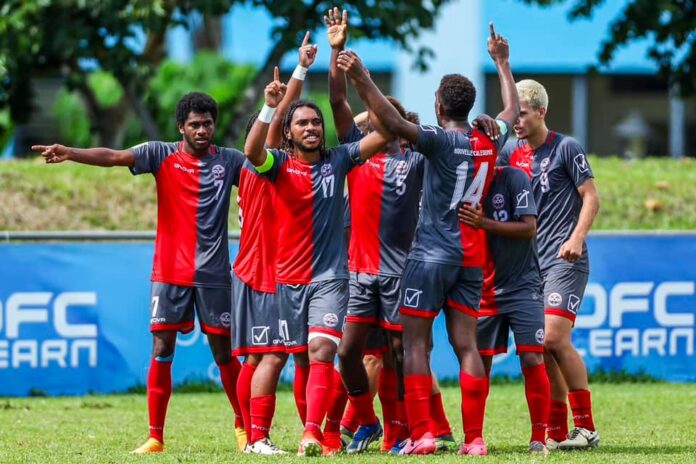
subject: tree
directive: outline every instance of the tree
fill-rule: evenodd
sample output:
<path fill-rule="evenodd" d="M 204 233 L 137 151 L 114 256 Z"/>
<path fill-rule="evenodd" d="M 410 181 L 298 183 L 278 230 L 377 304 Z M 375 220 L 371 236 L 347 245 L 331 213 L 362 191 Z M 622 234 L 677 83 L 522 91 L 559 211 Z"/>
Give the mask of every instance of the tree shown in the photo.
<path fill-rule="evenodd" d="M 683 96 L 696 95 L 696 1 L 690 0 L 627 0 L 623 9 L 610 24 L 608 35 L 601 44 L 597 59 L 604 66 L 611 62 L 617 50 L 629 43 L 641 39 L 648 38 L 651 42 L 647 54 L 659 67 L 659 74 L 676 90 Z M 570 19 L 590 18 L 595 8 L 603 4 L 606 0 L 569 0 L 572 5 L 569 15 Z M 562 3 L 567 0 L 520 0 L 528 4 L 538 4 L 543 6 Z"/>
<path fill-rule="evenodd" d="M 274 44 L 244 93 L 226 131 L 226 142 L 234 141 L 241 132 L 245 119 L 259 100 L 263 88 L 271 76 L 272 69 L 288 51 L 295 50 L 306 30 L 314 31 L 322 26 L 324 13 L 334 5 L 334 1 L 310 0 L 104 0 L 96 2 L 84 0 L 5 0 L 0 8 L 0 112 L 9 109 L 11 122 L 20 123 L 28 119 L 33 109 L 32 81 L 39 76 L 61 74 L 69 88 L 78 91 L 87 108 L 98 143 L 108 146 L 120 145 L 114 135 L 123 134 L 131 116 L 137 117 L 147 138 L 159 139 L 160 131 L 144 96 L 150 80 L 165 56 L 164 43 L 166 31 L 173 26 L 188 25 L 187 15 L 195 12 L 204 16 L 204 24 L 215 24 L 215 20 L 238 4 L 249 4 L 266 9 L 274 20 L 273 36 Z M 437 13 L 448 0 L 431 0 L 427 2 L 412 0 L 358 0 L 341 4 L 351 12 L 353 37 L 390 39 L 405 49 L 416 53 L 416 62 L 422 67 L 432 52 L 426 49 L 412 50 L 408 40 L 433 27 Z M 108 108 L 103 108 L 89 83 L 89 74 L 97 69 L 113 75 L 124 91 L 117 104 Z M 214 34 L 203 40 L 208 43 L 217 39 Z"/>

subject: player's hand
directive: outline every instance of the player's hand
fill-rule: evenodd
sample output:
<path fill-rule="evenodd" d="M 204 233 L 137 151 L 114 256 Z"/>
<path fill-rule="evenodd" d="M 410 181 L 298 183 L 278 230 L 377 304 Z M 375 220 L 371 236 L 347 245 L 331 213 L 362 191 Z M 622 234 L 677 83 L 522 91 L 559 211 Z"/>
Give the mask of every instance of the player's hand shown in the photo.
<path fill-rule="evenodd" d="M 560 258 L 570 262 L 577 262 L 580 258 L 582 254 L 583 248 L 583 241 L 571 238 L 562 244 L 557 255 L 557 258 Z"/>
<path fill-rule="evenodd" d="M 492 140 L 496 140 L 500 137 L 501 133 L 500 128 L 496 120 L 485 114 L 481 114 L 474 120 L 472 124 L 476 127 L 481 130 Z"/>
<path fill-rule="evenodd" d="M 272 108 L 276 108 L 283 98 L 287 90 L 287 86 L 280 81 L 279 67 L 278 69 L 277 65 L 274 69 L 274 80 L 266 86 L 264 91 L 265 103 L 268 106 Z"/>
<path fill-rule="evenodd" d="M 488 53 L 495 62 L 505 61 L 509 59 L 509 43 L 505 38 L 495 32 L 495 31 L 492 21 L 489 25 L 490 34 L 488 40 Z"/>
<path fill-rule="evenodd" d="M 352 79 L 356 78 L 362 75 L 370 76 L 369 74 L 356 53 L 350 50 L 340 52 L 337 58 L 337 66 L 343 71 Z"/>
<path fill-rule="evenodd" d="M 336 49 L 343 49 L 347 40 L 348 34 L 348 14 L 347 10 L 343 10 L 342 15 L 340 13 L 338 8 L 334 7 L 333 9 L 330 9 L 324 19 L 327 26 L 327 34 L 330 47 Z"/>
<path fill-rule="evenodd" d="M 68 160 L 70 151 L 69 148 L 59 144 L 54 144 L 49 146 L 37 145 L 31 146 L 32 150 L 37 151 L 41 151 L 41 155 L 44 159 L 46 163 L 59 163 Z"/>
<path fill-rule="evenodd" d="M 311 32 L 307 31 L 301 46 L 298 51 L 299 51 L 299 62 L 300 66 L 307 68 L 311 67 L 315 60 L 317 55 L 318 47 L 316 44 L 310 44 L 310 33 Z"/>
<path fill-rule="evenodd" d="M 482 227 L 484 219 L 483 210 L 480 204 L 472 205 L 467 203 L 463 203 L 460 207 L 458 214 L 460 221 L 477 229 Z"/>

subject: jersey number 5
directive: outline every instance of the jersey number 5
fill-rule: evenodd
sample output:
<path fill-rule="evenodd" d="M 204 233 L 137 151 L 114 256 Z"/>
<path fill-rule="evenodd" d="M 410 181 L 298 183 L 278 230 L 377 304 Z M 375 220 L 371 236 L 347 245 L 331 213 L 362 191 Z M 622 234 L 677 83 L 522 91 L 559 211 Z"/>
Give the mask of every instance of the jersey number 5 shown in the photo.
<path fill-rule="evenodd" d="M 454 210 L 458 209 L 460 202 L 465 202 L 474 205 L 479 203 L 483 194 L 486 179 L 488 171 L 488 162 L 481 163 L 477 171 L 475 172 L 474 177 L 468 189 L 464 192 L 468 175 L 469 166 L 471 162 L 467 160 L 458 165 L 456 171 L 457 179 L 450 206 L 450 210 Z"/>

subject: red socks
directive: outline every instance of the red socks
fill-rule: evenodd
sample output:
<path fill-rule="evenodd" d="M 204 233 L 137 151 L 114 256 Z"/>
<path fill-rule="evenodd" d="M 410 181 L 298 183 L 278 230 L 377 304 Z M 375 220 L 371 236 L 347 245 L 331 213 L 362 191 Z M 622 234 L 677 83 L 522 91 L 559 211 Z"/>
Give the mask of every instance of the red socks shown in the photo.
<path fill-rule="evenodd" d="M 353 432 L 357 431 L 359 424 L 357 412 L 355 408 L 351 402 L 348 402 L 348 404 L 342 419 L 340 425 L 349 430 Z"/>
<path fill-rule="evenodd" d="M 483 377 L 475 377 L 463 371 L 460 374 L 460 383 L 462 399 L 462 411 L 463 427 L 465 435 L 464 442 L 468 444 L 472 442 L 473 440 L 482 436 L 486 400 L 489 392 L 489 378 L 485 376 Z"/>
<path fill-rule="evenodd" d="M 566 439 L 568 434 L 567 411 L 567 404 L 563 401 L 557 401 L 552 399 L 550 402 L 550 409 L 547 430 L 548 438 L 560 442 Z"/>
<path fill-rule="evenodd" d="M 306 398 L 311 399 L 307 403 L 307 412 L 305 426 L 305 431 L 314 431 L 321 437 L 321 427 L 327 412 L 330 398 L 333 392 L 334 368 L 333 362 L 329 362 L 311 361 L 310 366 L 306 392 Z"/>
<path fill-rule="evenodd" d="M 355 410 L 359 425 L 371 425 L 378 421 L 374 411 L 374 400 L 372 394 L 369 392 L 354 396 L 349 395 L 349 399 Z"/>
<path fill-rule="evenodd" d="M 429 425 L 431 433 L 436 437 L 447 434 L 451 434 L 451 428 L 445 412 L 441 392 L 436 393 L 432 393 L 430 397 L 430 418 Z"/>
<path fill-rule="evenodd" d="M 595 430 L 592 414 L 591 395 L 589 390 L 574 390 L 569 392 L 568 397 L 573 414 L 573 418 L 575 427 L 579 427 L 587 429 L 591 431 Z"/>
<path fill-rule="evenodd" d="M 249 443 L 254 443 L 260 440 L 268 437 L 275 410 L 276 402 L 276 395 L 263 395 L 261 396 L 250 398 L 251 420 L 251 434 Z"/>
<path fill-rule="evenodd" d="M 403 408 L 403 402 L 401 402 L 401 411 L 403 415 L 399 417 L 397 375 L 395 369 L 382 368 L 379 376 L 378 387 L 378 393 L 382 408 L 383 418 L 384 436 L 382 450 L 390 450 L 396 442 L 408 437 L 408 428 L 406 423 L 405 412 Z"/>
<path fill-rule="evenodd" d="M 235 428 L 244 427 L 244 424 L 241 409 L 237 398 L 236 391 L 238 376 L 241 369 L 241 365 L 238 359 L 233 356 L 232 361 L 227 364 L 222 365 L 218 365 L 220 372 L 221 382 L 234 411 L 235 417 Z"/>
<path fill-rule="evenodd" d="M 242 414 L 247 437 L 251 438 L 251 421 L 250 410 L 251 388 L 251 383 L 256 367 L 247 363 L 243 363 L 237 381 L 237 396 Z"/>
<path fill-rule="evenodd" d="M 429 432 L 430 404 L 430 395 L 432 387 L 432 379 L 430 375 L 408 375 L 404 377 L 405 389 L 405 403 L 407 416 L 411 434 L 411 439 L 415 441 L 421 438 L 425 433 Z"/>
<path fill-rule="evenodd" d="M 325 433 L 339 433 L 341 420 L 343 416 L 348 398 L 346 391 L 339 372 L 334 368 L 334 382 L 333 391 L 330 404 L 327 413 L 326 422 L 324 430 Z"/>
<path fill-rule="evenodd" d="M 306 392 L 309 373 L 309 366 L 302 366 L 295 363 L 295 374 L 293 384 L 293 389 L 297 410 L 303 425 L 304 425 L 306 421 L 307 409 Z"/>
<path fill-rule="evenodd" d="M 163 432 L 168 403 L 172 390 L 171 368 L 173 355 L 158 361 L 158 358 L 152 358 L 147 380 L 147 398 L 148 404 L 150 437 L 154 438 L 163 443 Z"/>
<path fill-rule="evenodd" d="M 546 430 L 549 416 L 550 398 L 550 384 L 544 363 L 535 366 L 523 368 L 522 371 L 525 381 L 525 393 L 529 409 L 532 431 L 530 442 L 537 441 L 546 444 Z"/>

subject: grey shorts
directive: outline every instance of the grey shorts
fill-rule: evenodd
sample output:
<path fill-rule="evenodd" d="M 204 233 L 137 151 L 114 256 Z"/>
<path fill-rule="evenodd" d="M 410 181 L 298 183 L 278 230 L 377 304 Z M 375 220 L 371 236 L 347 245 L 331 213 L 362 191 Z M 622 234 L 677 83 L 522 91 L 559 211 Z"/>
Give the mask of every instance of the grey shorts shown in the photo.
<path fill-rule="evenodd" d="M 400 278 L 361 273 L 351 272 L 349 281 L 350 293 L 348 308 L 347 322 L 372 324 L 379 325 L 388 330 L 403 331 L 398 310 Z"/>
<path fill-rule="evenodd" d="M 344 279 L 337 279 L 311 283 L 304 285 L 295 285 L 279 284 L 277 288 L 277 297 L 280 320 L 280 333 L 285 342 L 287 353 L 295 353 L 307 351 L 309 341 L 318 336 L 329 338 L 338 344 L 342 335 L 348 304 L 348 281 Z"/>
<path fill-rule="evenodd" d="M 544 310 L 545 314 L 561 316 L 570 319 L 574 323 L 582 301 L 588 280 L 589 274 L 586 272 L 571 268 L 560 266 L 554 266 L 546 270 L 542 275 L 542 285 L 544 300 Z"/>
<path fill-rule="evenodd" d="M 544 307 L 541 298 L 534 292 L 525 289 L 517 293 L 517 299 L 514 295 L 508 295 L 497 304 L 495 314 L 485 313 L 477 321 L 477 346 L 482 356 L 492 356 L 496 354 L 507 352 L 509 334 L 510 328 L 514 336 L 517 352 L 536 352 L 543 353 L 544 334 Z"/>
<path fill-rule="evenodd" d="M 401 283 L 399 306 L 401 314 L 419 317 L 432 318 L 436 317 L 442 308 L 446 306 L 464 313 L 473 317 L 477 317 L 481 297 L 483 277 L 481 268 L 460 266 L 418 261 L 409 259 L 406 264 Z"/>
<path fill-rule="evenodd" d="M 257 353 L 285 352 L 285 345 L 280 332 L 280 321 L 275 294 L 257 291 L 245 283 L 233 272 L 232 277 L 232 306 L 234 317 L 234 328 L 232 332 L 233 342 L 233 355 L 240 356 Z"/>
<path fill-rule="evenodd" d="M 152 282 L 151 293 L 151 308 L 150 331 L 179 331 L 186 334 L 194 329 L 194 310 L 197 314 L 202 333 L 230 336 L 231 324 L 231 288 L 199 287 L 188 287 L 159 282 Z"/>

